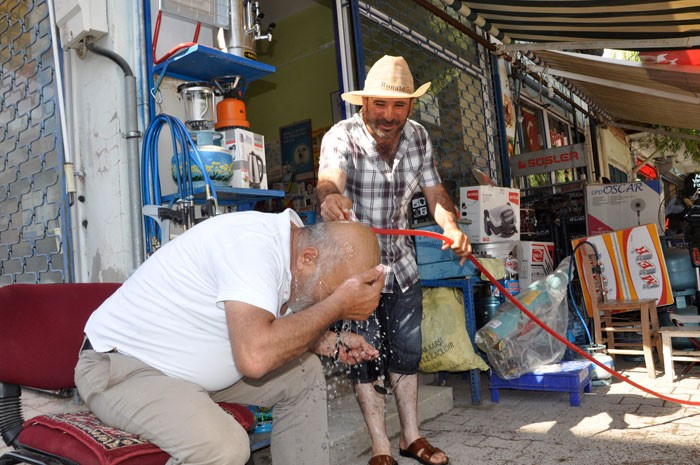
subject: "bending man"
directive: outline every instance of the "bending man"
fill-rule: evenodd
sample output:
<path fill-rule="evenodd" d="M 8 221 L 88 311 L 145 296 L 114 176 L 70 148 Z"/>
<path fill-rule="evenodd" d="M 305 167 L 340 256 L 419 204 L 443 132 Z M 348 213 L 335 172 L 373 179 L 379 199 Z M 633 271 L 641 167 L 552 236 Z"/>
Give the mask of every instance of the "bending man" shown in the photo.
<path fill-rule="evenodd" d="M 142 436 L 172 455 L 168 464 L 244 464 L 250 456 L 249 438 L 245 430 L 215 402 L 228 402 L 274 407 L 271 444 L 273 464 L 329 464 L 326 386 L 321 364 L 313 353 L 332 356 L 351 364 L 376 357 L 377 351 L 357 335 L 346 333 L 340 342 L 336 333 L 326 331 L 335 320 L 366 320 L 377 304 L 384 279 L 376 236 L 368 227 L 352 223 L 322 224 L 304 228 L 295 212 L 288 210 L 279 214 L 248 212 L 221 215 L 202 222 L 159 249 L 90 317 L 85 329 L 87 341 L 76 368 L 76 386 L 89 408 L 105 423 Z"/>

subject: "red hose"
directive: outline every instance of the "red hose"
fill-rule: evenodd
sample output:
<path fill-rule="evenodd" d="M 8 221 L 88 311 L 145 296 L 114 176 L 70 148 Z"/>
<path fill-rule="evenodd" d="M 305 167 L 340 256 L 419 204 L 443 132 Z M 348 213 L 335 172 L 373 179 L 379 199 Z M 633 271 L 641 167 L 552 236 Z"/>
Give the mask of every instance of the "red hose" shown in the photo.
<path fill-rule="evenodd" d="M 512 303 L 529 318 L 548 333 L 568 347 L 577 353 L 595 364 L 613 376 L 641 390 L 658 398 L 671 402 L 679 404 L 695 406 L 700 406 L 700 402 L 673 398 L 654 391 L 639 384 L 627 378 L 621 374 L 613 370 L 558 334 L 528 310 L 514 297 L 509 293 L 507 289 L 496 280 L 478 261 L 472 254 L 468 258 L 499 290 Z M 375 233 L 380 234 L 397 235 L 424 236 L 434 238 L 442 241 L 450 245 L 454 242 L 451 239 L 441 234 L 429 231 L 415 230 L 404 230 L 372 228 Z"/>
<path fill-rule="evenodd" d="M 197 22 L 193 40 L 192 42 L 187 42 L 178 44 L 162 57 L 157 59 L 156 55 L 156 51 L 160 29 L 162 15 L 162 11 L 159 9 L 154 30 L 154 37 L 152 43 L 152 60 L 153 64 L 160 64 L 182 50 L 193 46 L 197 44 L 201 26 L 201 22 Z"/>

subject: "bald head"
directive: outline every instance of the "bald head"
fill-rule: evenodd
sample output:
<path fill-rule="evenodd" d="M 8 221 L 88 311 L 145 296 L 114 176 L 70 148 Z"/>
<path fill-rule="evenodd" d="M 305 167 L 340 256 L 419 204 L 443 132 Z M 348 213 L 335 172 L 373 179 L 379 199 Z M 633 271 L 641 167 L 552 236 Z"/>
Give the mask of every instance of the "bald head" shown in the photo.
<path fill-rule="evenodd" d="M 339 221 L 337 222 L 323 222 L 301 228 L 292 228 L 292 249 L 291 264 L 292 282 L 289 307 L 292 311 L 298 311 L 326 298 L 351 276 L 370 270 L 380 263 L 381 255 L 378 239 L 373 231 L 367 226 L 360 223 Z"/>
<path fill-rule="evenodd" d="M 301 248 L 308 247 L 315 247 L 318 251 L 318 261 L 323 273 L 340 274 L 341 281 L 354 274 L 380 264 L 380 252 L 379 243 L 375 234 L 368 226 L 357 222 L 342 222 L 321 222 L 298 230 L 297 241 L 297 247 Z"/>

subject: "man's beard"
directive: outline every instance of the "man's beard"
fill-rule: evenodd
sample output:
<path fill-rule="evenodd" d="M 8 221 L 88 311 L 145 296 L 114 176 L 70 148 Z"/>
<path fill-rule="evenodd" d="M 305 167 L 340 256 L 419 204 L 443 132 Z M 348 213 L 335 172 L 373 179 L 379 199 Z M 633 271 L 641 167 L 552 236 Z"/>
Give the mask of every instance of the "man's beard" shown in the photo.
<path fill-rule="evenodd" d="M 379 138 L 387 141 L 388 142 L 394 141 L 404 128 L 405 122 L 403 124 L 398 120 L 389 120 L 382 118 L 371 119 L 367 114 L 363 112 L 363 120 L 372 130 L 375 135 Z M 381 130 L 380 125 L 384 125 L 395 124 L 395 128 L 387 132 Z"/>
<path fill-rule="evenodd" d="M 318 285 L 322 267 L 318 266 L 311 276 L 304 281 L 295 281 L 295 296 L 294 301 L 287 304 L 292 313 L 295 313 L 309 307 L 317 302 L 317 299 L 315 295 L 315 290 L 317 283 Z"/>
<path fill-rule="evenodd" d="M 376 143 L 376 149 L 382 159 L 391 166 L 395 155 L 395 141 L 402 130 L 406 123 L 402 124 L 397 120 L 387 120 L 383 118 L 372 119 L 365 113 L 363 113 L 363 121 L 371 128 L 373 133 L 380 139 Z M 380 129 L 380 124 L 397 124 L 396 128 L 388 132 L 385 132 Z"/>

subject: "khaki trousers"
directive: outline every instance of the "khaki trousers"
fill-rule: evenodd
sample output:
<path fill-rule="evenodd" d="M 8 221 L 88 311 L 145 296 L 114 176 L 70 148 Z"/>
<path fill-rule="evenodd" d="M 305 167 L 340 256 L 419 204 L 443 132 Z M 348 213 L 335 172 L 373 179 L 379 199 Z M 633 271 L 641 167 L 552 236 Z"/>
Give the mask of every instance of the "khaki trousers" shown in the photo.
<path fill-rule="evenodd" d="M 326 385 L 321 364 L 317 356 L 307 353 L 259 380 L 244 379 L 222 391 L 208 392 L 196 384 L 168 376 L 132 357 L 117 353 L 103 353 L 87 350 L 81 353 L 75 372 L 76 385 L 81 396 L 92 412 L 105 423 L 141 436 L 160 447 L 172 456 L 167 465 L 183 464 L 194 465 L 244 465 L 250 456 L 249 434 L 214 402 L 227 402 L 274 407 L 271 447 L 273 465 L 301 464 L 310 465 L 329 465 L 329 460 Z"/>

